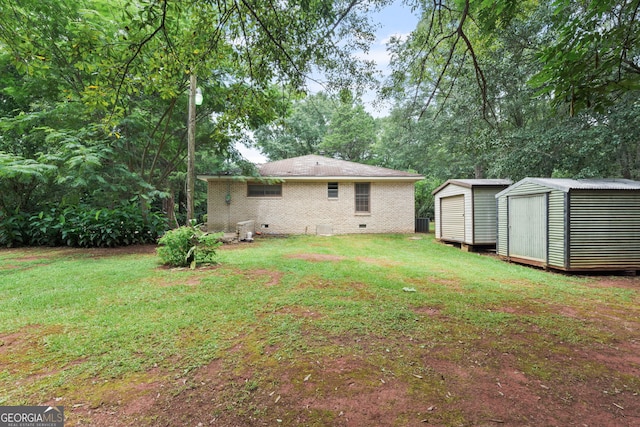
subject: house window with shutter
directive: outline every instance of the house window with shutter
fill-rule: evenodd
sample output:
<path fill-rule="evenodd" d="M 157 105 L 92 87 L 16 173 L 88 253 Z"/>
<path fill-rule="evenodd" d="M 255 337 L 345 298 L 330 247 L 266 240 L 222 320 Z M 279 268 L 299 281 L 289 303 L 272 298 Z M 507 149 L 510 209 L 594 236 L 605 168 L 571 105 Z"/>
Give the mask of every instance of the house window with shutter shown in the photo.
<path fill-rule="evenodd" d="M 355 213 L 370 213 L 370 183 L 355 183 Z"/>

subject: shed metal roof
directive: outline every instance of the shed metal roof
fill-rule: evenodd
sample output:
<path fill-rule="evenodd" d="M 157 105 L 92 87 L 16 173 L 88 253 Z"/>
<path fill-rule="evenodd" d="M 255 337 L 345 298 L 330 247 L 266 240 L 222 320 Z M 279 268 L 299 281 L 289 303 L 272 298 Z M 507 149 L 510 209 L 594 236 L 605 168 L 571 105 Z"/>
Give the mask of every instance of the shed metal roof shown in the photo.
<path fill-rule="evenodd" d="M 580 179 L 558 178 L 530 178 L 525 178 L 506 189 L 496 195 L 497 198 L 526 183 L 531 183 L 565 192 L 569 192 L 573 190 L 603 190 L 601 191 L 611 190 L 615 191 L 622 190 L 640 190 L 640 182 L 626 179 Z"/>
<path fill-rule="evenodd" d="M 448 185 L 453 184 L 461 186 L 466 188 L 481 187 L 503 187 L 511 185 L 512 181 L 508 179 L 450 179 L 432 191 L 433 196 L 440 191 Z"/>

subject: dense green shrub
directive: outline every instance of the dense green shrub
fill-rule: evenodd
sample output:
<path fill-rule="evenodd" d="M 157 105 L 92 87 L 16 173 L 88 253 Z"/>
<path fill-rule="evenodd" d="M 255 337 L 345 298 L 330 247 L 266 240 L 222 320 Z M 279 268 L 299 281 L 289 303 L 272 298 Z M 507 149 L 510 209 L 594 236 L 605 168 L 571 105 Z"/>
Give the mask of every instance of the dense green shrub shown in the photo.
<path fill-rule="evenodd" d="M 52 207 L 34 214 L 19 212 L 11 214 L 0 212 L 0 245 L 9 247 L 18 246 L 60 246 L 83 247 L 113 247 L 156 242 L 158 237 L 166 230 L 166 219 L 162 214 L 141 209 L 138 203 L 132 202 L 112 209 L 88 207 L 84 205 L 63 207 Z"/>
<path fill-rule="evenodd" d="M 28 245 L 30 239 L 29 236 L 28 226 L 29 222 L 29 214 L 20 212 L 10 215 L 0 211 L 0 246 L 11 247 Z"/>
<path fill-rule="evenodd" d="M 189 266 L 194 269 L 198 263 L 213 263 L 216 255 L 216 249 L 222 244 L 220 238 L 224 233 L 208 233 L 204 232 L 197 226 L 184 226 L 169 231 L 159 239 L 159 246 L 157 252 L 163 264 L 178 267 Z"/>

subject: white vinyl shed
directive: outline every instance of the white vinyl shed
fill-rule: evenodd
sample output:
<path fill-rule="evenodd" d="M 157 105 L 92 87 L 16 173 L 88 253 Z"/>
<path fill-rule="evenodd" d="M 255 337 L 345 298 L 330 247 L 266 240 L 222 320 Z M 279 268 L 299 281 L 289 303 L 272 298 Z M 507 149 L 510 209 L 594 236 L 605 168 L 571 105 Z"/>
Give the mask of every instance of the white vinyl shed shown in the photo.
<path fill-rule="evenodd" d="M 437 240 L 458 243 L 469 246 L 495 246 L 496 242 L 497 216 L 495 195 L 509 186 L 512 181 L 504 179 L 450 179 L 433 191 L 435 202 L 435 236 Z"/>

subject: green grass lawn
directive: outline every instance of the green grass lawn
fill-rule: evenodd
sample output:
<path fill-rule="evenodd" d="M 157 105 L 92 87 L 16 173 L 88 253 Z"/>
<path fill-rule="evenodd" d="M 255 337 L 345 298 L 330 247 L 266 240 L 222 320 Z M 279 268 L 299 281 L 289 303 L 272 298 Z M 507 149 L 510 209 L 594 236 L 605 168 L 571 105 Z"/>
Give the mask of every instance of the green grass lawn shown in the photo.
<path fill-rule="evenodd" d="M 602 406 L 600 420 L 640 421 L 639 394 L 638 357 L 640 314 L 640 280 L 634 277 L 576 276 L 559 274 L 503 262 L 494 257 L 465 252 L 433 241 L 433 235 L 362 235 L 325 237 L 306 236 L 262 240 L 219 250 L 219 265 L 195 270 L 162 268 L 154 253 L 112 254 L 108 251 L 53 249 L 0 250 L 0 405 L 64 404 L 69 425 L 100 425 L 91 421 L 107 406 L 120 415 L 119 425 L 161 425 L 153 405 L 137 416 L 126 412 L 127 404 L 153 390 L 166 408 L 175 405 L 173 425 L 197 425 L 181 408 L 209 393 L 208 414 L 223 423 L 252 425 L 251 420 L 286 424 L 337 425 L 350 413 L 353 420 L 377 422 L 355 407 L 366 404 L 357 397 L 375 394 L 386 409 L 381 424 L 406 425 L 427 420 L 438 425 L 480 425 L 484 420 L 530 424 L 567 422 L 568 411 L 593 410 L 592 401 Z M 514 372 L 521 376 L 511 393 L 548 400 L 546 418 L 514 397 L 510 405 L 499 405 L 508 392 L 488 385 L 505 387 Z M 475 383 L 495 406 L 480 409 L 469 405 Z M 341 388 L 345 372 L 351 373 L 352 391 Z M 208 371 L 215 368 L 220 379 L 214 391 Z M 394 397 L 384 398 L 383 387 L 395 391 Z"/>

